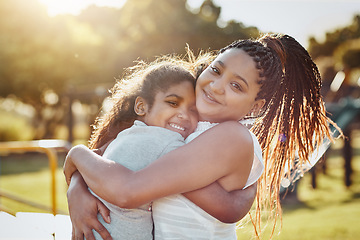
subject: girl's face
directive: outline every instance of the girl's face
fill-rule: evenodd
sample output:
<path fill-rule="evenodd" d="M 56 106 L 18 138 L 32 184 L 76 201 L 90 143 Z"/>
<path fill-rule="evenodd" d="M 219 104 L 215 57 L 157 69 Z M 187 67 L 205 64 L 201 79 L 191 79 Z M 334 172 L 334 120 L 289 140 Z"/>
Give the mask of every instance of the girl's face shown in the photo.
<path fill-rule="evenodd" d="M 185 138 L 194 131 L 197 125 L 198 121 L 198 114 L 196 110 L 195 101 L 195 97 L 194 88 L 192 84 L 188 81 L 184 81 L 184 82 L 170 87 L 167 91 L 163 92 L 159 91 L 155 96 L 154 101 L 151 110 L 146 103 L 144 104 L 145 110 L 143 121 L 148 125 L 153 126 L 157 126 L 165 128 L 179 133 Z"/>
<path fill-rule="evenodd" d="M 260 85 L 256 83 L 259 76 L 258 71 L 253 60 L 247 53 L 240 49 L 228 49 L 217 57 L 203 72 L 198 78 L 196 86 L 196 105 L 200 120 L 214 122 L 222 122 L 230 120 L 238 121 L 251 112 L 257 113 L 263 106 L 265 102 L 263 99 L 254 101 L 260 89 Z"/>

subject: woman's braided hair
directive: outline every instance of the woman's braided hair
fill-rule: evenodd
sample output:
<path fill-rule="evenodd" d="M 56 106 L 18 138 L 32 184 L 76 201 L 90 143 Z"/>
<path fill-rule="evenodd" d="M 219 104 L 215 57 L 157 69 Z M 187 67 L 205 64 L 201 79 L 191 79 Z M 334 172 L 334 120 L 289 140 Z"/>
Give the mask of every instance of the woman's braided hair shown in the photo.
<path fill-rule="evenodd" d="M 327 138 L 333 140 L 329 124 L 333 125 L 342 135 L 341 130 L 327 117 L 323 100 L 320 93 L 321 83 L 321 78 L 317 67 L 306 50 L 293 38 L 287 35 L 266 35 L 256 40 L 245 40 L 237 41 L 220 50 L 220 53 L 235 48 L 245 51 L 254 61 L 259 72 L 258 84 L 262 85 L 256 99 L 265 99 L 266 103 L 258 119 L 253 126 L 252 130 L 257 137 L 263 150 L 263 156 L 265 164 L 265 170 L 258 184 L 257 205 L 256 218 L 252 219 L 256 228 L 260 230 L 260 209 L 265 208 L 270 208 L 276 221 L 277 216 L 281 216 L 281 208 L 279 198 L 280 184 L 285 175 L 289 173 L 289 169 L 301 169 L 315 150 Z"/>

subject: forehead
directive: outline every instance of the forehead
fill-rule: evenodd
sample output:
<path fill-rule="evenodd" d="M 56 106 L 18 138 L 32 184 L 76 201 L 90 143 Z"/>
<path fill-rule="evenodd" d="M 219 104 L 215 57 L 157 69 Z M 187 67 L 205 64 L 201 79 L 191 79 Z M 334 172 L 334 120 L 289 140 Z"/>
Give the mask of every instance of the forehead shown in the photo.
<path fill-rule="evenodd" d="M 185 95 L 190 96 L 188 95 L 192 95 L 196 94 L 193 92 L 195 92 L 193 84 L 189 81 L 184 81 L 179 83 L 173 84 L 166 89 L 165 91 L 158 91 L 156 94 L 156 96 L 166 97 L 167 96 L 172 95 L 181 97 Z"/>
<path fill-rule="evenodd" d="M 240 76 L 246 79 L 247 81 L 256 83 L 259 77 L 259 73 L 257 69 L 256 70 L 256 65 L 253 59 L 244 51 L 240 49 L 232 48 L 233 49 L 229 49 L 222 53 L 218 55 L 216 59 L 215 58 L 214 63 L 218 63 L 222 64 L 224 68 L 230 72 L 231 74 Z"/>

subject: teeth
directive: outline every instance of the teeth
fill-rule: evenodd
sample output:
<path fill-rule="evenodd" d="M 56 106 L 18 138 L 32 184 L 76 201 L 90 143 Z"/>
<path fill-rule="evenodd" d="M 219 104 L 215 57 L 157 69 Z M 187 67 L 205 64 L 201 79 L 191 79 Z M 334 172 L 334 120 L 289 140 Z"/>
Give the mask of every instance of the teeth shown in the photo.
<path fill-rule="evenodd" d="M 206 91 L 205 93 L 206 97 L 213 101 L 215 101 L 214 98 L 212 98 Z"/>
<path fill-rule="evenodd" d="M 183 131 L 186 130 L 182 127 L 173 123 L 170 123 L 170 126 L 174 128 L 179 130 Z"/>

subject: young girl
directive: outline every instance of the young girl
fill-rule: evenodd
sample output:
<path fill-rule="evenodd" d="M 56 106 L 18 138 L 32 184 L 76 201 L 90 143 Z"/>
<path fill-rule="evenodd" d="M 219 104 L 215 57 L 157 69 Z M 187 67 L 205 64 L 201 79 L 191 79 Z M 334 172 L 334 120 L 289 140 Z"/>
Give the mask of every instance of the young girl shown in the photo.
<path fill-rule="evenodd" d="M 128 78 L 117 83 L 113 90 L 113 99 L 116 103 L 108 114 L 104 116 L 105 123 L 100 120 L 94 136 L 100 138 L 105 136 L 104 132 L 110 130 L 110 125 L 119 130 L 118 126 L 125 127 L 124 123 L 134 122 L 133 126 L 120 132 L 107 148 L 104 154 L 105 157 L 121 164 L 132 170 L 140 170 L 164 154 L 184 144 L 184 138 L 194 131 L 198 120 L 195 104 L 195 96 L 194 91 L 195 79 L 189 71 L 179 65 L 163 62 L 154 62 L 148 65 L 140 63 L 137 68 Z M 103 201 L 110 210 L 112 220 L 110 224 L 102 222 L 114 239 L 152 239 L 153 223 L 148 203 L 135 209 L 122 209 L 107 202 Z M 97 239 L 103 239 L 95 231 L 93 232 Z M 99 222 L 103 217 L 99 216 Z"/>
<path fill-rule="evenodd" d="M 267 35 L 257 40 L 249 40 L 237 41 L 222 49 L 212 63 L 200 75 L 196 84 L 196 104 L 200 120 L 205 122 L 205 129 L 210 128 L 191 142 L 163 156 L 141 171 L 133 172 L 117 164 L 112 164 L 80 146 L 70 153 L 65 166 L 65 174 L 68 179 L 77 167 L 91 189 L 116 205 L 129 208 L 169 195 L 198 189 L 216 180 L 226 191 L 243 188 L 249 173 L 242 167 L 253 158 L 254 149 L 249 132 L 238 121 L 249 116 L 259 116 L 252 129 L 257 136 L 261 144 L 265 161 L 265 171 L 259 183 L 257 208 L 259 213 L 262 206 L 270 208 L 276 218 L 280 213 L 279 192 L 280 182 L 286 173 L 285 169 L 301 167 L 326 137 L 332 139 L 328 124 L 333 122 L 326 117 L 325 109 L 320 92 L 321 80 L 317 67 L 305 49 L 292 37 L 285 35 L 271 36 Z M 180 239 L 192 238 L 217 239 L 237 239 L 232 231 L 221 232 L 221 228 L 204 220 L 203 229 L 210 228 L 214 232 L 204 231 L 208 236 L 198 235 L 196 229 L 191 228 L 191 222 L 183 227 Z M 174 221 L 165 231 L 164 239 L 179 233 L 172 231 L 178 223 Z M 101 174 L 108 174 L 117 179 L 111 184 L 105 184 Z M 257 214 L 253 222 L 260 223 L 260 214 Z M 90 161 L 80 161 L 86 157 Z M 295 160 L 295 154 L 299 157 Z"/>

